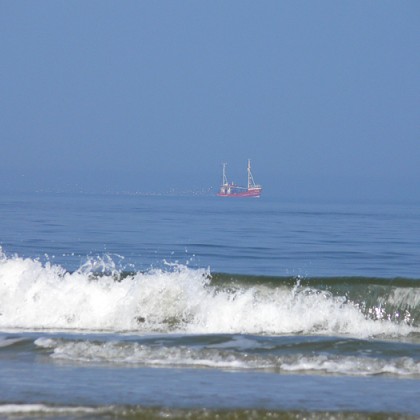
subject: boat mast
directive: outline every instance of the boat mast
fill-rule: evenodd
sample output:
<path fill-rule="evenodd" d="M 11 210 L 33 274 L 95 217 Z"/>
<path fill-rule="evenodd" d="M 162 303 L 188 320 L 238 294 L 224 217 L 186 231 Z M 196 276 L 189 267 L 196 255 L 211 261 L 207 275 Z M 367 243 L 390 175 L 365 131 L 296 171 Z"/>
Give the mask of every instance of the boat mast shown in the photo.
<path fill-rule="evenodd" d="M 226 174 L 226 165 L 228 164 L 224 163 L 223 164 L 223 176 L 222 185 L 227 185 L 228 183 L 227 177 Z"/>
<path fill-rule="evenodd" d="M 249 158 L 248 160 L 248 166 L 247 171 L 248 169 L 248 189 L 249 189 L 256 186 L 251 172 L 251 162 Z"/>

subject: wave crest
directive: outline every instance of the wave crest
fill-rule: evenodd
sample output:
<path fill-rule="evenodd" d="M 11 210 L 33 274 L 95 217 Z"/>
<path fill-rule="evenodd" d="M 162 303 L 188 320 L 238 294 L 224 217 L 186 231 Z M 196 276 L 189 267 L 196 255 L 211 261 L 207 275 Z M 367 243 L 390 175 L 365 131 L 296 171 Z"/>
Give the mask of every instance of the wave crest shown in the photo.
<path fill-rule="evenodd" d="M 283 334 L 295 333 L 314 334 L 344 334 L 358 337 L 379 336 L 400 336 L 419 331 L 417 324 L 419 295 L 418 289 L 396 288 L 390 289 L 387 296 L 382 292 L 372 296 L 372 284 L 367 289 L 365 295 L 360 295 L 360 284 L 356 290 L 349 284 L 347 293 L 337 293 L 337 288 L 314 287 L 295 280 L 295 284 L 256 281 L 244 283 L 233 281 L 213 281 L 209 269 L 195 269 L 179 264 L 167 264 L 164 269 L 152 269 L 145 272 L 125 273 L 118 269 L 112 258 L 105 256 L 97 263 L 90 261 L 72 274 L 60 266 L 17 256 L 7 257 L 2 253 L 0 260 L 0 327 L 4 329 L 40 329 L 155 332 Z"/>

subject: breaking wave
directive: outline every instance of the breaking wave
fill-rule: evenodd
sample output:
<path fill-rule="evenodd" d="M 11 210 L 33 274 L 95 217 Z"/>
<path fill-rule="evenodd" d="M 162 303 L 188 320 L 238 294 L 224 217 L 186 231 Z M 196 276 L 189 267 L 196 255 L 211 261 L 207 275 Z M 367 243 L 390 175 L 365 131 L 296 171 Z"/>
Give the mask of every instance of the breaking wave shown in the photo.
<path fill-rule="evenodd" d="M 63 267 L 35 259 L 10 256 L 0 253 L 0 328 L 4 330 L 67 330 L 154 332 L 257 334 L 277 335 L 288 334 L 347 335 L 360 338 L 376 336 L 399 337 L 418 333 L 420 320 L 420 281 L 399 279 L 325 278 L 311 279 L 239 276 L 223 274 L 212 274 L 209 269 L 196 269 L 177 264 L 166 264 L 163 268 L 131 273 L 118 269 L 109 256 L 90 259 L 76 271 L 68 272 Z"/>

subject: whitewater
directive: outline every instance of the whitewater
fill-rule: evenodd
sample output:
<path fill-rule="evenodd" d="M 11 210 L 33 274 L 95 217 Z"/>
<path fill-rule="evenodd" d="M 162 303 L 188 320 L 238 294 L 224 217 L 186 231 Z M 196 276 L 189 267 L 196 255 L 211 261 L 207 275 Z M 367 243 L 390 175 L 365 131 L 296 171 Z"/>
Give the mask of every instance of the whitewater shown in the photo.
<path fill-rule="evenodd" d="M 294 284 L 288 284 L 282 279 L 241 283 L 241 277 L 227 276 L 226 280 L 213 285 L 211 272 L 207 269 L 192 269 L 180 264 L 167 264 L 167 269 L 152 269 L 146 272 L 126 273 L 116 271 L 115 265 L 110 258 L 91 260 L 74 272 L 68 272 L 61 266 L 16 256 L 8 258 L 0 252 L 0 329 L 22 329 L 85 330 L 94 331 L 169 332 L 199 334 L 314 334 L 342 334 L 362 338 L 380 335 L 393 336 L 406 336 L 420 332 L 418 324 L 419 315 L 420 289 L 417 282 L 401 287 L 383 284 L 382 288 L 388 288 L 386 298 L 379 295 L 380 285 L 376 286 L 378 296 L 375 302 L 355 301 L 329 291 L 333 287 L 316 288 L 296 277 Z M 348 285 L 348 294 L 358 287 Z M 368 278 L 364 289 L 369 290 Z M 386 306 L 392 306 L 391 311 L 386 311 Z"/>
<path fill-rule="evenodd" d="M 0 199 L 0 371 L 0 416 L 8 418 L 75 418 L 79 417 L 198 418 L 364 418 L 371 415 L 387 418 L 414 418 L 420 415 L 420 242 L 415 230 L 420 227 L 420 214 L 416 205 L 295 204 L 266 199 L 234 202 L 219 201 L 216 197 L 161 197 L 40 194 L 7 194 Z"/>

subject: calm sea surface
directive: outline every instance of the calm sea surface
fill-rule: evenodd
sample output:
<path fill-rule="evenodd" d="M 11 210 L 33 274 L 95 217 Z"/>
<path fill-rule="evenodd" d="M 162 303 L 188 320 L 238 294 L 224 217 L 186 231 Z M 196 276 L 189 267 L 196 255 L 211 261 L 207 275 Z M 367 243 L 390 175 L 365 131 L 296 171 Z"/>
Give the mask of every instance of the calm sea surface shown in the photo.
<path fill-rule="evenodd" d="M 193 419 L 334 418 L 418 418 L 420 414 L 420 204 L 290 203 L 264 196 L 260 199 L 239 199 L 208 196 L 180 197 L 163 196 L 24 193 L 0 196 L 0 418 L 189 418 Z"/>

